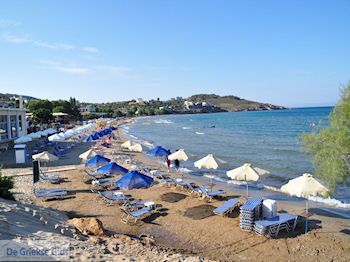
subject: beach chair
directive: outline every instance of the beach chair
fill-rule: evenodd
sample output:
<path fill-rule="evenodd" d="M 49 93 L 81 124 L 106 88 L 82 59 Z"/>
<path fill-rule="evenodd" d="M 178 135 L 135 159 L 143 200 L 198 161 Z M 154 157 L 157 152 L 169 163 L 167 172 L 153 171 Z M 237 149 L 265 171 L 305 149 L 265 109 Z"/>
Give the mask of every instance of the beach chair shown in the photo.
<path fill-rule="evenodd" d="M 235 199 L 230 199 L 227 201 L 222 205 L 213 210 L 214 214 L 218 215 L 222 215 L 223 216 L 228 215 L 233 212 L 233 211 L 237 206 L 239 203 L 239 201 Z"/>
<path fill-rule="evenodd" d="M 198 197 L 201 196 L 201 191 L 200 186 L 199 186 L 192 181 L 188 181 L 191 183 L 186 183 L 185 186 L 187 190 L 189 190 L 191 195 L 194 195 Z"/>
<path fill-rule="evenodd" d="M 246 231 L 250 231 L 254 229 L 254 221 L 258 220 L 259 219 L 261 215 L 261 211 L 262 203 L 263 199 L 260 197 L 249 198 L 245 203 L 245 204 L 240 207 L 240 227 L 241 229 Z"/>
<path fill-rule="evenodd" d="M 102 174 L 100 173 L 95 172 L 97 171 L 93 171 L 86 169 L 84 169 L 84 171 L 86 174 L 88 178 L 90 178 L 94 179 L 94 180 L 102 177 Z"/>
<path fill-rule="evenodd" d="M 269 219 L 255 221 L 254 227 L 254 231 L 258 234 L 263 235 L 268 235 L 272 237 L 277 237 L 280 230 L 286 230 L 287 232 L 294 231 L 297 223 L 297 219 L 298 217 L 299 216 L 286 213 L 284 213 Z"/>
<path fill-rule="evenodd" d="M 118 190 L 114 190 L 110 191 L 98 191 L 98 193 L 102 198 L 108 205 L 118 204 L 122 204 L 125 202 L 130 200 L 130 197 L 125 195 L 124 194 L 122 191 Z"/>
<path fill-rule="evenodd" d="M 41 181 L 53 183 L 53 184 L 58 183 L 62 181 L 61 177 L 56 173 L 46 173 L 40 172 L 39 177 Z"/>
<path fill-rule="evenodd" d="M 149 203 L 145 203 L 143 208 L 135 210 L 136 211 L 131 211 L 127 209 L 121 209 L 121 210 L 123 213 L 121 220 L 122 223 L 133 225 L 141 225 L 142 223 L 140 220 L 150 215 L 155 212 L 156 208 L 156 206 L 154 202 L 150 201 Z"/>
<path fill-rule="evenodd" d="M 63 188 L 56 188 L 52 189 L 44 189 L 36 190 L 35 195 L 36 197 L 41 198 L 45 200 L 54 199 L 62 199 L 67 197 L 67 190 Z"/>
<path fill-rule="evenodd" d="M 132 202 L 130 201 L 126 201 L 122 204 L 121 209 L 126 209 L 131 212 L 151 205 L 155 205 L 156 204 L 152 201 L 148 200 L 143 200 L 141 201 Z"/>
<path fill-rule="evenodd" d="M 92 182 L 92 187 L 91 191 L 94 192 L 98 191 L 94 188 L 106 189 L 108 188 L 110 189 L 115 188 L 114 183 L 116 180 L 116 178 L 112 177 L 106 177 L 108 178 L 103 178 L 97 179 L 93 181 Z"/>
<path fill-rule="evenodd" d="M 221 190 L 211 191 L 207 190 L 209 189 L 203 186 L 199 186 L 199 189 L 201 194 L 201 198 L 204 199 L 208 200 L 210 202 L 215 197 L 217 198 L 223 196 L 221 195 L 225 194 L 225 191 Z"/>

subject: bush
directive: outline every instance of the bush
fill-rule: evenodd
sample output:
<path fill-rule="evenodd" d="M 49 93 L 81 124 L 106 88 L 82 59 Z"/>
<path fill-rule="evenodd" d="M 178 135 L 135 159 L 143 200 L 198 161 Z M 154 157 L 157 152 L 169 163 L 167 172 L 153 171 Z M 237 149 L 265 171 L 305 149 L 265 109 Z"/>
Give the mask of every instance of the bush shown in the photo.
<path fill-rule="evenodd" d="M 343 89 L 340 100 L 334 108 L 329 117 L 329 125 L 321 130 L 318 130 L 309 134 L 303 134 L 303 141 L 308 151 L 312 154 L 314 167 L 315 167 L 316 175 L 329 184 L 331 190 L 335 190 L 336 185 L 341 184 L 345 185 L 348 183 L 350 176 L 350 84 L 345 88 Z"/>
<path fill-rule="evenodd" d="M 3 176 L 0 170 L 0 197 L 11 200 L 15 200 L 14 199 L 12 192 L 8 191 L 14 187 L 14 181 L 12 176 Z"/>

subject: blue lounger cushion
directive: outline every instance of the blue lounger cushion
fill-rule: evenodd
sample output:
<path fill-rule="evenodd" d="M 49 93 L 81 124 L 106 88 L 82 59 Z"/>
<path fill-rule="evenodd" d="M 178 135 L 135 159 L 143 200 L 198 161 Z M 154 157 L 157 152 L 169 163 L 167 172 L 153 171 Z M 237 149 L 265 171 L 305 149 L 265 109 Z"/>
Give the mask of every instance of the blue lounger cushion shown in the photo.
<path fill-rule="evenodd" d="M 268 227 L 284 223 L 297 219 L 297 216 L 295 215 L 290 214 L 286 213 L 284 213 L 270 219 L 262 220 L 255 221 L 255 224 L 262 227 Z"/>
<path fill-rule="evenodd" d="M 144 215 L 152 211 L 153 210 L 149 207 L 146 207 L 132 212 L 131 211 L 130 216 L 135 217 L 139 217 Z"/>
<path fill-rule="evenodd" d="M 218 215 L 223 214 L 224 214 L 231 209 L 237 205 L 239 201 L 235 199 L 229 199 L 229 200 L 224 203 L 224 204 L 213 210 L 214 213 Z"/>
<path fill-rule="evenodd" d="M 66 196 L 67 194 L 67 192 L 65 191 L 40 191 L 35 193 L 36 197 L 48 198 L 49 197 L 57 197 Z"/>

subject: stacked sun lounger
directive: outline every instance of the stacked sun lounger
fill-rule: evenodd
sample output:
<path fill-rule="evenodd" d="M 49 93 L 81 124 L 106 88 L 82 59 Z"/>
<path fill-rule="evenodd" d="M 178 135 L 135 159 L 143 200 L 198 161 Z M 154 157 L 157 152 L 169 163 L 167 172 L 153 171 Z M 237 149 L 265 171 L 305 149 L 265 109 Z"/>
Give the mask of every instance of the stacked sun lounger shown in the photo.
<path fill-rule="evenodd" d="M 287 232 L 294 231 L 295 229 L 296 224 L 297 220 L 297 216 L 292 214 L 284 213 L 269 219 L 255 221 L 254 229 L 255 233 L 262 235 L 269 235 L 275 237 L 277 236 L 280 230 L 286 230 Z"/>
<path fill-rule="evenodd" d="M 259 219 L 261 215 L 262 198 L 260 197 L 257 197 L 247 200 L 245 204 L 240 207 L 240 229 L 250 231 L 254 229 L 254 221 Z"/>

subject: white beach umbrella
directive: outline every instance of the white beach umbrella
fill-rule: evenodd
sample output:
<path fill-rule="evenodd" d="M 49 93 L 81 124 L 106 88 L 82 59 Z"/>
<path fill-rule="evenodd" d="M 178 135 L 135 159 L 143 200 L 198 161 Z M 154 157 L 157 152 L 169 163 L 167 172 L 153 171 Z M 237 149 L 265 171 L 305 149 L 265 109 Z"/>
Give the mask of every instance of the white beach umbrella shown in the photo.
<path fill-rule="evenodd" d="M 28 138 L 29 137 L 33 139 L 36 139 L 42 137 L 40 136 L 42 135 L 37 132 L 33 133 L 28 134 Z"/>
<path fill-rule="evenodd" d="M 135 144 L 129 147 L 129 150 L 132 152 L 142 152 L 143 150 L 142 145 L 138 143 Z"/>
<path fill-rule="evenodd" d="M 41 135 L 44 136 L 48 136 L 50 133 L 49 129 L 45 129 L 47 130 L 41 131 Z"/>
<path fill-rule="evenodd" d="M 242 180 L 247 182 L 247 197 L 248 195 L 248 182 L 246 181 L 255 181 L 259 180 L 260 175 L 266 174 L 270 173 L 268 171 L 258 168 L 253 168 L 250 163 L 245 163 L 243 166 L 236 168 L 226 172 L 227 176 L 235 180 Z"/>
<path fill-rule="evenodd" d="M 32 141 L 32 138 L 28 136 L 23 136 L 18 138 L 13 142 L 17 144 L 23 143 L 26 143 Z"/>
<path fill-rule="evenodd" d="M 253 168 L 250 163 L 245 163 L 243 166 L 236 168 L 226 172 L 227 176 L 231 178 L 232 179 L 237 180 L 252 181 L 256 181 L 258 180 L 260 175 L 266 174 L 270 172 L 267 171 L 259 168 Z"/>
<path fill-rule="evenodd" d="M 187 161 L 188 159 L 188 157 L 185 152 L 184 149 L 181 149 L 177 150 L 177 151 L 173 153 L 168 156 L 168 159 L 172 161 L 178 159 L 176 160 L 183 161 Z"/>
<path fill-rule="evenodd" d="M 58 134 L 55 134 L 48 137 L 49 142 L 50 141 L 64 141 L 65 139 L 65 137 Z"/>
<path fill-rule="evenodd" d="M 208 155 L 201 159 L 195 162 L 194 161 L 194 166 L 200 169 L 217 169 L 218 167 L 218 165 L 213 155 L 212 154 L 208 154 Z"/>
<path fill-rule="evenodd" d="M 132 142 L 129 140 L 128 140 L 120 145 L 122 146 L 120 147 L 128 149 L 130 149 L 128 148 L 132 146 Z"/>
<path fill-rule="evenodd" d="M 305 173 L 303 175 L 293 179 L 289 180 L 289 182 L 281 187 L 281 191 L 286 193 L 300 197 L 304 197 L 306 198 L 310 196 L 318 196 L 316 195 L 326 196 L 329 194 L 329 190 L 314 178 L 311 174 Z"/>
<path fill-rule="evenodd" d="M 305 197 L 306 199 L 306 205 L 305 212 L 306 210 L 306 215 L 308 215 L 308 201 L 307 197 L 311 196 L 315 196 L 319 195 L 325 197 L 329 195 L 329 190 L 314 178 L 311 174 L 305 173 L 303 175 L 293 179 L 289 180 L 289 182 L 281 187 L 281 191 L 286 193 L 300 197 Z M 306 224 L 305 233 L 309 232 L 308 231 L 308 224 L 307 219 L 306 217 L 306 221 L 305 226 Z"/>
<path fill-rule="evenodd" d="M 42 162 L 44 162 L 57 161 L 58 159 L 59 158 L 54 155 L 53 155 L 46 151 L 42 152 L 38 154 L 33 155 L 32 157 L 34 160 L 38 160 Z"/>
<path fill-rule="evenodd" d="M 57 130 L 53 128 L 50 128 L 46 130 L 48 133 L 49 134 L 53 134 L 57 133 Z"/>
<path fill-rule="evenodd" d="M 88 150 L 83 153 L 79 155 L 79 158 L 84 159 L 82 160 L 87 160 L 97 155 L 97 154 L 94 150 L 90 149 Z"/>

